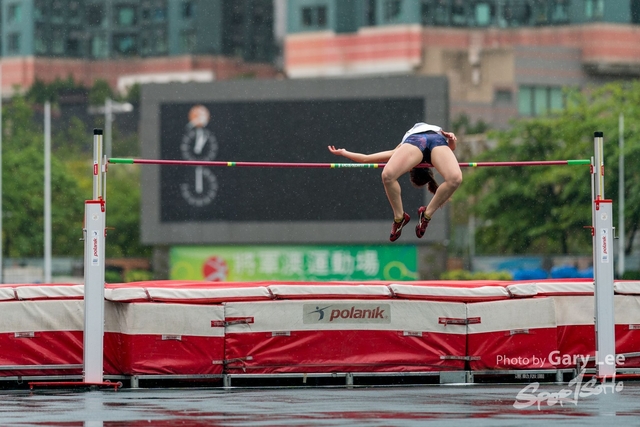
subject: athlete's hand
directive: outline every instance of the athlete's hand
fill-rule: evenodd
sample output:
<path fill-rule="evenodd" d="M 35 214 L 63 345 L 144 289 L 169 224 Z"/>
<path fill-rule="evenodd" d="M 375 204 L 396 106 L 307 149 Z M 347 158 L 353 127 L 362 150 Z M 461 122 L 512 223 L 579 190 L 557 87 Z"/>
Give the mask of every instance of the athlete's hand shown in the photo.
<path fill-rule="evenodd" d="M 328 146 L 329 151 L 333 154 L 339 156 L 345 156 L 346 149 L 337 149 L 333 146 Z"/>
<path fill-rule="evenodd" d="M 457 139 L 456 135 L 452 132 L 448 132 L 442 131 L 443 136 L 447 139 L 447 142 L 451 150 L 455 150 L 457 141 Z"/>

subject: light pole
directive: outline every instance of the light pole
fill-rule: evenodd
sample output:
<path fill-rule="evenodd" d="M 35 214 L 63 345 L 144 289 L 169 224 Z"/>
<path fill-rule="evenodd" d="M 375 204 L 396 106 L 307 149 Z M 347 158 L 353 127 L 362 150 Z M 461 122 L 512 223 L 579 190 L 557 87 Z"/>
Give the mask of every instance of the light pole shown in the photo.
<path fill-rule="evenodd" d="M 114 113 L 123 113 L 132 112 L 134 108 L 132 104 L 127 102 L 125 103 L 116 102 L 109 98 L 106 98 L 104 106 L 93 106 L 89 107 L 88 112 L 91 114 L 105 114 L 105 154 L 107 158 L 112 158 L 112 126 L 114 119 Z"/>
<path fill-rule="evenodd" d="M 618 278 L 623 279 L 626 267 L 625 264 L 625 219 L 624 215 L 625 205 L 625 175 L 624 136 L 624 115 L 620 112 L 619 119 L 619 217 L 618 226 L 619 246 L 618 250 L 619 254 L 618 263 Z"/>
<path fill-rule="evenodd" d="M 44 283 L 51 283 L 52 279 L 52 233 L 51 210 L 51 105 L 49 101 L 45 101 L 44 111 L 45 115 L 44 122 L 44 176 Z"/>
<path fill-rule="evenodd" d="M 3 191 L 2 190 L 2 65 L 0 62 L 0 283 L 4 283 L 3 255 L 3 218 L 2 195 Z"/>

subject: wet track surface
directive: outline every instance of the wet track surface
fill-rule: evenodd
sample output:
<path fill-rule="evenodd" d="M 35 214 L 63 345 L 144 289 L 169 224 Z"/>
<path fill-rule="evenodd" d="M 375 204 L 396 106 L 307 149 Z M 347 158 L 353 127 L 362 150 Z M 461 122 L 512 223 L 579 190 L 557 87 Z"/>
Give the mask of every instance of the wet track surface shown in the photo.
<path fill-rule="evenodd" d="M 424 425 L 457 426 L 461 425 L 496 426 L 561 425 L 565 426 L 640 425 L 640 382 L 620 384 L 617 390 L 584 390 L 576 399 L 575 388 L 565 384 L 542 384 L 538 390 L 522 390 L 528 384 L 352 388 L 295 388 L 225 389 L 126 389 L 77 392 L 56 390 L 16 391 L 0 391 L 0 426 L 119 426 L 335 426 L 352 425 L 375 426 L 405 426 Z M 562 404 L 554 398 L 565 395 Z M 520 403 L 520 408 L 514 407 L 514 403 Z"/>

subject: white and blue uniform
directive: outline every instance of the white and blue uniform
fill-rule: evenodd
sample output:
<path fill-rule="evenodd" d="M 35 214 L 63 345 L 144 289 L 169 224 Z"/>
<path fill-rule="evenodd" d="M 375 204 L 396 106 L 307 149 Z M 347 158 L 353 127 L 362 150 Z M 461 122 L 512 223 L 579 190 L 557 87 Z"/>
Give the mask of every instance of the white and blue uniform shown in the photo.
<path fill-rule="evenodd" d="M 422 133 L 430 131 L 441 134 L 442 128 L 435 125 L 431 125 L 423 122 L 419 122 L 414 125 L 411 129 L 406 132 L 401 142 L 404 143 L 407 138 L 411 135 Z"/>
<path fill-rule="evenodd" d="M 438 146 L 448 146 L 448 142 L 442 133 L 442 128 L 438 126 L 429 124 L 422 122 L 418 122 L 411 129 L 407 131 L 402 139 L 401 143 L 413 145 L 420 149 L 423 154 L 423 162 L 427 163 L 431 163 L 431 151 Z"/>

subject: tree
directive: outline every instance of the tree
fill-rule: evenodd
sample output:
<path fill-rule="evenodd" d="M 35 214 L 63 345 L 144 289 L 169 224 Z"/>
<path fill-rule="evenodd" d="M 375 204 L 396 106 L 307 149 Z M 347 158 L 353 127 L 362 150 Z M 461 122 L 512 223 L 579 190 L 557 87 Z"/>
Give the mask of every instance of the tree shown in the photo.
<path fill-rule="evenodd" d="M 92 105 L 103 105 L 106 99 L 109 98 L 114 99 L 114 95 L 109 84 L 106 80 L 101 79 L 97 79 L 92 87 L 89 92 L 89 103 Z"/>
<path fill-rule="evenodd" d="M 106 241 L 106 254 L 107 258 L 130 257 L 151 257 L 151 247 L 142 245 L 140 241 L 140 171 L 138 165 L 112 165 L 108 168 L 107 179 L 107 213 L 106 217 L 108 230 Z M 92 160 L 88 157 L 76 157 L 67 161 L 67 170 L 78 186 L 81 201 L 92 199 Z"/>
<path fill-rule="evenodd" d="M 583 166 L 493 168 L 479 169 L 467 174 L 461 189 L 455 196 L 456 204 L 469 203 L 469 211 L 481 219 L 481 225 L 477 230 L 476 240 L 478 253 L 562 253 L 589 253 L 591 246 L 591 235 L 582 228 L 591 224 L 591 195 L 589 170 Z M 509 130 L 492 132 L 491 136 L 497 140 L 497 147 L 484 153 L 477 159 L 498 161 L 588 159 L 593 155 L 593 131 L 603 131 L 605 136 L 606 198 L 618 199 L 618 169 L 618 115 L 623 112 L 627 118 L 625 155 L 630 165 L 640 157 L 640 145 L 637 140 L 640 134 L 637 123 L 640 118 L 640 82 L 628 83 L 612 83 L 599 88 L 567 92 L 565 109 L 546 116 L 515 121 Z M 640 182 L 640 177 L 636 169 L 626 168 L 626 188 L 627 202 L 625 212 L 627 231 L 627 250 L 631 250 L 633 239 L 640 224 L 640 193 L 634 190 Z"/>
<path fill-rule="evenodd" d="M 49 101 L 53 103 L 58 101 L 63 96 L 67 96 L 72 94 L 77 95 L 87 96 L 88 92 L 88 89 L 82 85 L 75 82 L 74 77 L 70 75 L 65 81 L 57 77 L 52 83 L 46 83 L 41 80 L 36 79 L 34 83 L 25 94 L 26 98 L 31 102 L 38 104 L 44 104 L 44 102 Z"/>
<path fill-rule="evenodd" d="M 16 96 L 4 106 L 3 125 L 3 255 L 10 257 L 41 257 L 44 250 L 44 140 L 41 120 L 34 121 L 35 99 L 49 100 L 57 92 L 50 90 L 54 85 L 43 84 L 31 91 L 29 96 Z M 77 257 L 83 255 L 82 228 L 84 216 L 84 201 L 92 198 L 92 152 L 91 135 L 86 124 L 77 118 L 72 118 L 64 129 L 53 128 L 52 139 L 52 251 L 54 256 Z M 109 170 L 109 199 L 107 220 L 108 226 L 115 228 L 107 234 L 106 247 L 108 257 L 128 256 L 145 257 L 150 256 L 151 248 L 140 244 L 139 217 L 140 190 L 138 169 L 123 165 Z M 118 146 L 129 155 L 136 152 L 138 145 L 136 136 L 119 138 L 118 128 L 114 128 L 114 139 L 121 138 Z M 64 82 L 57 85 L 64 88 L 72 83 Z"/>
<path fill-rule="evenodd" d="M 29 257 L 42 256 L 44 251 L 44 144 L 42 131 L 33 126 L 31 107 L 23 97 L 15 96 L 9 105 L 4 105 L 3 166 L 3 255 L 11 257 Z M 69 177 L 65 164 L 52 154 L 51 165 L 52 213 L 52 254 L 60 256 L 82 256 L 83 246 L 79 240 L 82 236 L 83 206 L 82 198 L 76 181 Z"/>
<path fill-rule="evenodd" d="M 107 206 L 107 226 L 110 228 L 106 242 L 107 257 L 150 257 L 152 247 L 141 245 L 140 238 L 140 170 L 139 165 L 116 165 L 108 169 Z"/>

